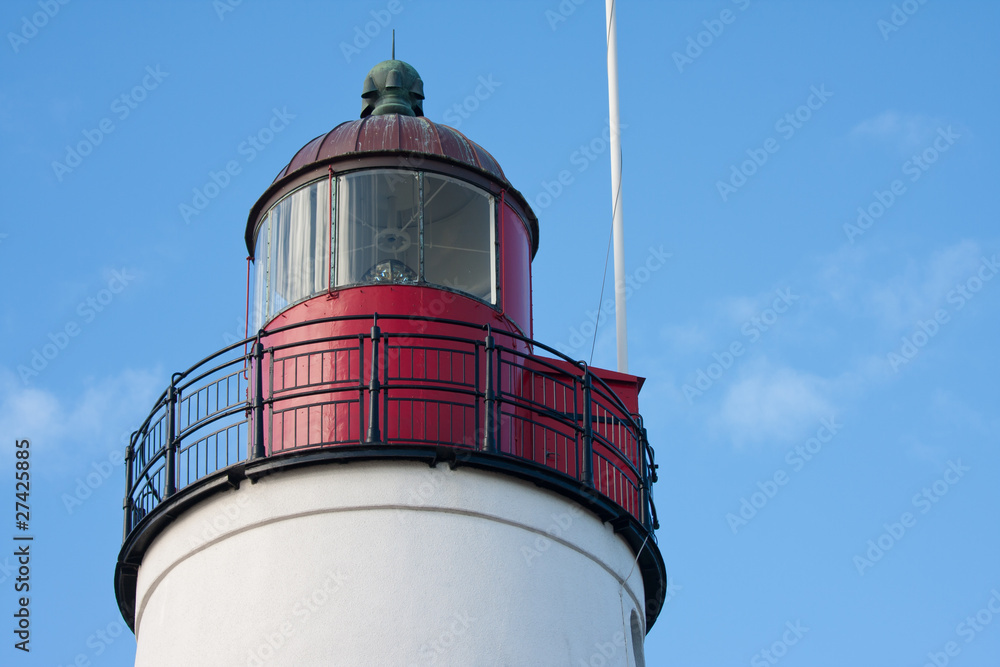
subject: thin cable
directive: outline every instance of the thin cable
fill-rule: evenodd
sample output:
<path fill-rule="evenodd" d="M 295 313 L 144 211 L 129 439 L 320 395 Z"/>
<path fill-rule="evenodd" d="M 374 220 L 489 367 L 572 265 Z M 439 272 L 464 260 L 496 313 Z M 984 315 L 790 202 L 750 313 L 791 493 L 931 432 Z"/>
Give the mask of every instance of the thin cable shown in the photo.
<path fill-rule="evenodd" d="M 603 298 L 606 282 L 606 275 L 612 242 L 614 227 L 614 222 L 621 190 L 621 185 L 623 178 L 620 178 L 614 201 L 611 221 L 612 223 L 606 254 L 604 269 L 602 276 L 602 284 L 595 323 L 591 350 L 588 365 L 592 365 L 594 352 L 596 345 L 597 332 L 598 332 L 601 313 L 603 308 Z M 622 148 L 619 146 L 620 155 L 619 159 L 622 163 Z M 619 172 L 623 172 L 623 165 Z"/>
<path fill-rule="evenodd" d="M 631 632 L 630 627 L 626 626 L 624 611 L 623 591 L 628 580 L 634 571 L 645 545 L 649 538 L 649 534 L 647 534 L 642 543 L 631 568 L 629 572 L 620 584 L 619 593 L 623 632 L 627 638 Z M 626 662 L 628 657 L 628 641 L 625 639 L 626 657 Z"/>

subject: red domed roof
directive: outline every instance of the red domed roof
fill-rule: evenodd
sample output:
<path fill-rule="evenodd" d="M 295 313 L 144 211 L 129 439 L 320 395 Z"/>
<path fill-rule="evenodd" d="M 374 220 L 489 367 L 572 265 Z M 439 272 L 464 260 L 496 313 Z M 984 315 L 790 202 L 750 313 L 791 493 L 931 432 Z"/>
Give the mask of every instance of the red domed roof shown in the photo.
<path fill-rule="evenodd" d="M 339 156 L 362 153 L 390 153 L 394 152 L 429 155 L 444 158 L 482 171 L 503 183 L 507 180 L 498 162 L 483 148 L 453 128 L 433 122 L 422 116 L 408 116 L 399 114 L 369 115 L 357 120 L 342 123 L 330 131 L 312 140 L 298 151 L 288 164 L 275 178 L 276 182 L 293 173 L 319 162 L 323 162 Z"/>

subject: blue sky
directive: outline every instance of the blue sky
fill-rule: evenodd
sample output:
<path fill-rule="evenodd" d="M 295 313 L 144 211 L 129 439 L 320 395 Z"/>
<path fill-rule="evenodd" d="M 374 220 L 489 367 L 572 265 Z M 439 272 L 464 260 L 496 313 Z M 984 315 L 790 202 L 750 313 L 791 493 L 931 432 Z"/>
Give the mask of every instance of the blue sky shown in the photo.
<path fill-rule="evenodd" d="M 622 2 L 618 9 L 623 159 L 631 371 L 648 378 L 640 402 L 661 469 L 655 496 L 662 525 L 658 537 L 674 588 L 645 645 L 649 665 L 925 665 L 933 654 L 963 666 L 995 665 L 1000 653 L 1000 618 L 985 609 L 1000 586 L 998 361 L 996 332 L 1000 326 L 997 130 L 1000 4 L 985 1 L 829 2 Z M 13 496 L 14 437 L 33 442 L 33 651 L 25 657 L 4 642 L 3 663 L 130 665 L 136 646 L 113 601 L 112 573 L 120 542 L 124 441 L 175 372 L 242 335 L 245 303 L 244 225 L 250 206 L 300 146 L 360 111 L 360 88 L 369 67 L 389 56 L 389 29 L 397 29 L 397 56 L 415 65 L 425 82 L 427 117 L 456 127 L 492 152 L 540 218 L 540 250 L 534 262 L 535 337 L 587 359 L 591 314 L 597 308 L 611 215 L 603 3 L 596 0 L 503 3 L 406 1 L 390 2 L 71 2 L 15 0 L 0 7 L 0 158 L 5 206 L 0 221 L 0 262 L 7 287 L 0 310 L 0 468 L 1 497 Z M 232 160 L 239 169 L 198 214 L 185 219 L 181 210 Z M 614 327 L 605 320 L 598 329 L 594 364 L 614 366 Z M 0 557 L 0 609 L 14 611 L 13 581 Z M 374 13 L 388 21 L 367 44 L 355 38 Z M 272 142 L 255 148 L 245 143 L 278 116 Z M 83 141 L 93 149 L 77 160 L 66 152 Z M 58 352 L 27 371 L 47 343 Z"/>

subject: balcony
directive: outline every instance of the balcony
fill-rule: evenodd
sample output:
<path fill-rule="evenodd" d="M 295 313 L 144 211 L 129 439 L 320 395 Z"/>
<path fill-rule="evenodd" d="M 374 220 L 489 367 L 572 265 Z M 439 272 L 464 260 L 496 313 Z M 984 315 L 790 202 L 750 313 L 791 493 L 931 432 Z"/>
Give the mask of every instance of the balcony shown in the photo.
<path fill-rule="evenodd" d="M 576 499 L 611 524 L 639 553 L 658 525 L 651 494 L 657 467 L 636 407 L 638 384 L 623 400 L 611 386 L 630 376 L 590 368 L 519 334 L 433 317 L 376 316 L 327 318 L 268 330 L 218 351 L 183 372 L 177 373 L 133 436 L 126 453 L 125 539 L 117 579 L 132 582 L 141 554 L 169 518 L 204 496 L 291 466 L 388 458 L 475 467 L 513 475 Z M 119 603 L 128 600 L 119 588 Z M 553 357 L 536 356 L 536 349 Z"/>

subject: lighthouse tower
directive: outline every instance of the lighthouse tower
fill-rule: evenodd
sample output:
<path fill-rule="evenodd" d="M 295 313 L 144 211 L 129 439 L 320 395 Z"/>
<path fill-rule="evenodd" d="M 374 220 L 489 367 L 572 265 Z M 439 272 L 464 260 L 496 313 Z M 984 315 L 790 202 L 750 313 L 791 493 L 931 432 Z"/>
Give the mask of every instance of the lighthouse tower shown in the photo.
<path fill-rule="evenodd" d="M 252 260 L 248 293 L 252 335 L 177 373 L 133 436 L 128 451 L 123 544 L 115 571 L 116 596 L 123 616 L 137 636 L 137 665 L 642 665 L 643 638 L 657 616 L 666 591 L 665 568 L 653 534 L 656 522 L 651 496 L 655 467 L 637 406 L 643 379 L 579 363 L 532 339 L 531 262 L 539 246 L 539 221 L 491 154 L 459 132 L 423 117 L 423 81 L 409 64 L 391 59 L 375 66 L 363 82 L 361 119 L 342 123 L 299 149 L 251 209 L 244 237 Z"/>

